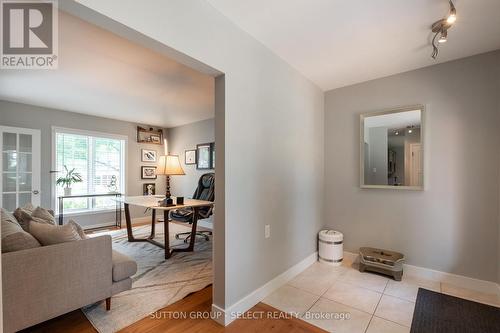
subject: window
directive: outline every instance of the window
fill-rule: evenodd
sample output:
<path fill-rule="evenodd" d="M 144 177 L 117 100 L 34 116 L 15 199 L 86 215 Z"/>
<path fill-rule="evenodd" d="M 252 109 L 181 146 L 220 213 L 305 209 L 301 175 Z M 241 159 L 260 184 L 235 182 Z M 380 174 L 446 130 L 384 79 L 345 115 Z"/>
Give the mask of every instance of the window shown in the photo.
<path fill-rule="evenodd" d="M 64 165 L 70 170 L 74 168 L 82 177 L 83 181 L 72 185 L 72 195 L 85 194 L 102 194 L 114 191 L 125 193 L 125 157 L 126 137 L 117 136 L 66 129 L 54 129 L 55 170 L 59 171 L 54 179 L 64 175 Z M 81 212 L 99 210 L 114 209 L 115 203 L 112 197 L 104 198 L 77 198 L 64 200 L 64 210 L 68 212 Z M 64 188 L 55 184 L 55 200 L 59 196 L 64 195 Z M 114 189 L 113 183 L 117 186 Z M 56 202 L 55 207 L 59 207 Z"/>

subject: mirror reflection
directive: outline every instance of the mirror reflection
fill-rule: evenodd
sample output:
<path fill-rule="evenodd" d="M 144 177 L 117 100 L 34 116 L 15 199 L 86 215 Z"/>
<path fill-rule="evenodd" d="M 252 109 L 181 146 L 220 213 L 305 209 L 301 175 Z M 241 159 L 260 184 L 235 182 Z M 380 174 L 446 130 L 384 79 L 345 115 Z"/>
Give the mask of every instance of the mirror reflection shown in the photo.
<path fill-rule="evenodd" d="M 422 121 L 423 108 L 408 109 L 410 110 L 380 112 L 372 115 L 366 114 L 361 116 L 361 123 L 363 136 L 362 141 L 361 184 L 365 187 L 392 187 L 396 186 L 420 189 L 423 187 L 423 166 Z"/>

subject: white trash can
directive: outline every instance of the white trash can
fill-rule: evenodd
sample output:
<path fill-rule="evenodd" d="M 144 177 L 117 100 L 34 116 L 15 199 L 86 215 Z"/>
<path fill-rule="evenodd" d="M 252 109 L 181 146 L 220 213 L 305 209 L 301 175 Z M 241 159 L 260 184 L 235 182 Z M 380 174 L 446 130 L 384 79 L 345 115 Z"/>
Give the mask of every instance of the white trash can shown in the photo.
<path fill-rule="evenodd" d="M 343 256 L 343 234 L 337 231 L 331 230 L 321 230 L 319 233 L 319 261 L 332 265 L 336 266 L 340 266 L 342 264 Z"/>

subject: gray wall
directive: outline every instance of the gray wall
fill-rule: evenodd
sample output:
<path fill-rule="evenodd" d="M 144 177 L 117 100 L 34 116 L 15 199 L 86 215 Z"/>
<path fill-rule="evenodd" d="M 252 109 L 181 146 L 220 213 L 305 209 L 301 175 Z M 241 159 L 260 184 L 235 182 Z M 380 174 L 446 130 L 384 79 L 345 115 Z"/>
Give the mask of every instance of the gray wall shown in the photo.
<path fill-rule="evenodd" d="M 360 246 L 375 246 L 404 252 L 409 264 L 491 281 L 498 281 L 499 245 L 499 140 L 500 52 L 497 51 L 367 82 L 326 92 L 325 101 L 326 217 L 329 226 L 345 233 L 345 250 L 356 252 Z M 415 104 L 424 104 L 427 108 L 425 167 L 427 187 L 425 191 L 359 189 L 359 113 Z"/>
<path fill-rule="evenodd" d="M 185 150 L 196 149 L 196 144 L 215 142 L 215 119 L 210 119 L 168 129 L 168 149 L 170 154 L 180 155 L 181 165 L 187 175 L 181 176 L 171 176 L 171 189 L 172 195 L 188 197 L 192 197 L 198 183 L 199 177 L 203 174 L 209 172 L 214 172 L 214 170 L 198 170 L 195 165 L 185 165 Z"/>
<path fill-rule="evenodd" d="M 498 225 L 498 258 L 497 262 L 500 261 L 500 200 L 498 203 L 497 203 L 499 208 Z M 500 62 L 498 62 L 497 65 L 492 68 L 493 71 L 497 70 L 497 74 L 498 73 L 500 73 Z M 500 285 L 500 263 L 498 263 L 497 281 Z M 498 99 L 498 114 L 500 114 L 500 96 Z M 500 87 L 500 74 L 499 74 L 497 80 L 497 86 Z M 497 139 L 499 139 L 497 143 L 497 147 L 500 147 L 500 137 Z M 500 164 L 499 167 L 499 175 L 500 173 Z M 499 201 L 500 197 L 499 195 Z M 499 184 L 500 186 L 500 181 Z M 499 190 L 500 192 L 500 187 Z"/>
<path fill-rule="evenodd" d="M 51 200 L 51 184 L 55 183 L 49 172 L 52 168 L 51 164 L 52 126 L 94 131 L 113 134 L 124 135 L 128 137 L 127 166 L 127 180 L 126 187 L 127 195 L 142 195 L 142 183 L 156 182 L 157 193 L 165 193 L 165 183 L 164 176 L 159 176 L 157 180 L 141 180 L 141 165 L 155 165 L 141 162 L 141 149 L 152 149 L 157 150 L 159 154 L 163 154 L 164 145 L 138 144 L 136 140 L 136 128 L 137 124 L 58 110 L 44 108 L 0 100 L 0 125 L 37 129 L 41 130 L 41 206 L 54 208 L 54 204 Z M 114 213 L 98 214 L 72 217 L 76 222 L 86 226 L 114 221 Z M 142 209 L 132 209 L 131 213 L 134 218 L 144 216 Z"/>
<path fill-rule="evenodd" d="M 72 7 L 70 1 L 59 4 L 78 16 L 83 16 L 116 32 L 180 58 L 179 51 L 225 73 L 225 115 L 219 119 L 216 111 L 216 123 L 220 120 L 224 121 L 224 135 L 216 135 L 216 147 L 222 147 L 218 140 L 224 140 L 225 224 L 225 259 L 220 261 L 219 251 L 215 253 L 215 260 L 216 274 L 225 278 L 224 291 L 215 286 L 214 303 L 223 308 L 229 307 L 253 291 L 315 252 L 317 233 L 323 223 L 324 128 L 324 93 L 281 59 L 231 22 L 206 1 L 154 1 L 145 6 L 140 2 L 116 0 L 103 1 L 93 0 L 82 0 L 79 2 L 88 8 Z M 169 50 L 124 28 L 129 27 L 175 50 Z M 264 227 L 267 223 L 271 225 L 271 238 L 264 239 Z M 215 216 L 216 243 L 218 238 L 217 231 L 220 213 Z M 106 20 L 104 16 L 116 21 L 122 26 Z M 217 175 L 220 166 L 217 162 Z"/>

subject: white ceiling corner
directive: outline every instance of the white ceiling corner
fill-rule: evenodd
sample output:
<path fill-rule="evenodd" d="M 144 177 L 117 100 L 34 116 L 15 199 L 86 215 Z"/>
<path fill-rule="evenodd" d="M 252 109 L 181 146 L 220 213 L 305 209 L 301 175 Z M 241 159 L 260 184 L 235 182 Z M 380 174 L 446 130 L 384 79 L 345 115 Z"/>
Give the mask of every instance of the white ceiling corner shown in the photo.
<path fill-rule="evenodd" d="M 151 50 L 131 42 L 112 33 L 64 12 L 59 12 L 59 67 L 55 70 L 2 70 L 0 74 L 0 99 L 108 118 L 165 127 L 173 127 L 214 117 L 214 79 Z"/>
<path fill-rule="evenodd" d="M 431 60 L 430 27 L 433 22 L 446 16 L 449 10 L 448 0 L 306 0 L 208 0 L 212 5 L 235 24 L 258 40 L 324 90 L 328 90 L 374 79 L 498 49 L 500 48 L 500 0 L 454 0 L 458 18 L 455 26 L 450 29 L 448 42 L 442 46 L 437 60 Z"/>

